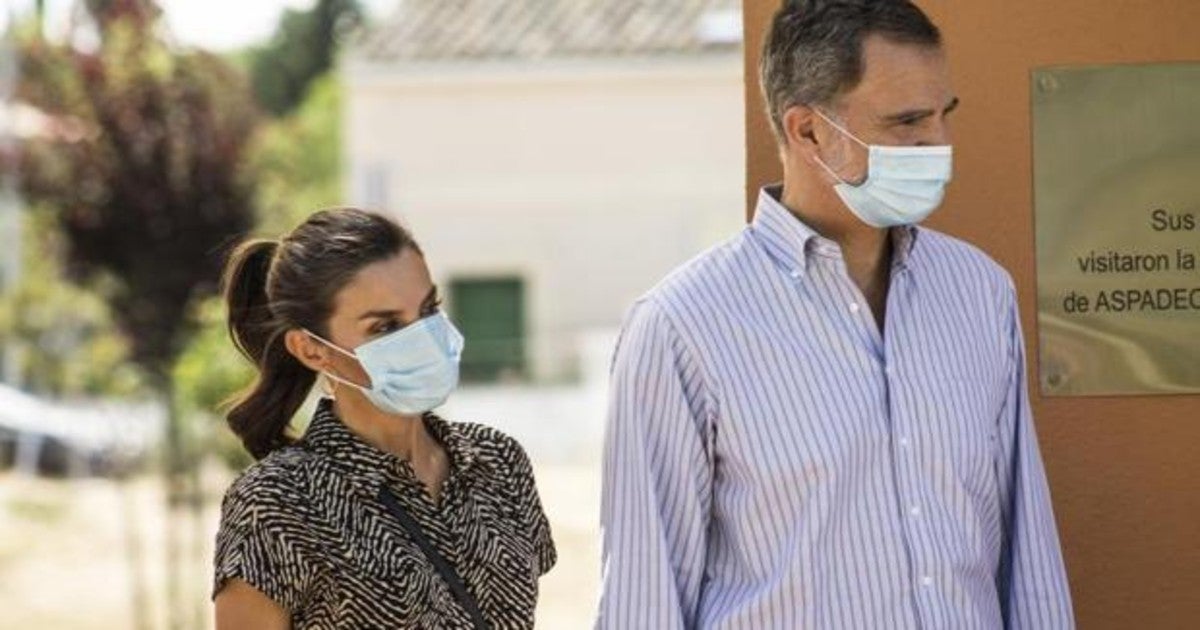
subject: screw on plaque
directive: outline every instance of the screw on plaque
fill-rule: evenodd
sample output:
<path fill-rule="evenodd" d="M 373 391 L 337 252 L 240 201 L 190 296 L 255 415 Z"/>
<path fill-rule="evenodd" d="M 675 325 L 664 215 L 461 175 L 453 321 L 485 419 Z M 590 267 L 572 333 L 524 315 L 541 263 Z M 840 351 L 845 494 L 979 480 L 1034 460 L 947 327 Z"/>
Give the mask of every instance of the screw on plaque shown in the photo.
<path fill-rule="evenodd" d="M 1041 73 L 1037 80 L 1037 84 L 1040 92 L 1045 93 L 1052 93 L 1056 91 L 1061 87 L 1057 79 L 1053 74 L 1047 73 Z"/>

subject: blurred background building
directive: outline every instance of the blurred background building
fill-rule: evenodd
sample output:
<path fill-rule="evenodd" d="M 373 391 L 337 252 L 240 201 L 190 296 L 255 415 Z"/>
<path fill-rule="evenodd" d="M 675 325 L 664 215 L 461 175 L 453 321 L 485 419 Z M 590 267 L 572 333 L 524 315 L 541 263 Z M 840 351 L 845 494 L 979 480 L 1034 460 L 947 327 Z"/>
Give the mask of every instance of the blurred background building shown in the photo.
<path fill-rule="evenodd" d="M 220 404 L 254 374 L 228 341 L 215 279 L 223 244 L 249 234 L 278 236 L 322 206 L 355 204 L 390 213 L 409 225 L 422 243 L 450 313 L 468 337 L 463 387 L 441 412 L 452 419 L 488 422 L 519 439 L 530 454 L 559 551 L 559 564 L 542 582 L 538 628 L 589 627 L 599 578 L 599 462 L 610 354 L 628 306 L 674 267 L 737 230 L 743 222 L 744 136 L 741 3 L 734 0 L 145 0 L 12 0 L 0 8 L 0 381 L 0 628 L 149 629 L 211 627 L 209 565 L 222 493 L 250 459 L 222 425 Z M 151 146 L 210 179 L 172 176 L 164 164 L 121 147 Z M 138 55 L 126 36 L 146 45 Z M 293 424 L 302 432 L 308 409 Z"/>
<path fill-rule="evenodd" d="M 587 374 L 586 340 L 614 329 L 631 302 L 677 264 L 736 230 L 742 221 L 744 134 L 734 122 L 743 118 L 740 4 L 730 0 L 639 1 L 617 0 L 506 0 L 463 2 L 408 0 L 353 47 L 344 63 L 346 185 L 354 202 L 395 212 L 413 228 L 428 255 L 452 313 L 468 339 L 463 376 L 476 382 L 521 379 L 552 383 Z"/>

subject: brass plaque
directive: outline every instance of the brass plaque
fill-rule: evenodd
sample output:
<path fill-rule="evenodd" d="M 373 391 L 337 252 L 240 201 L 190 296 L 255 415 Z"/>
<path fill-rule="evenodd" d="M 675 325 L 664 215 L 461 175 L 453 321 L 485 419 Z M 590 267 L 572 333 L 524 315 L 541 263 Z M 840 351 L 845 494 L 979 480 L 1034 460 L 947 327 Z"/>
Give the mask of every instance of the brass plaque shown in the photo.
<path fill-rule="evenodd" d="M 1032 74 L 1033 142 L 1041 385 L 1045 395 L 1177 394 L 1200 393 L 1200 63 L 1041 68 Z"/>

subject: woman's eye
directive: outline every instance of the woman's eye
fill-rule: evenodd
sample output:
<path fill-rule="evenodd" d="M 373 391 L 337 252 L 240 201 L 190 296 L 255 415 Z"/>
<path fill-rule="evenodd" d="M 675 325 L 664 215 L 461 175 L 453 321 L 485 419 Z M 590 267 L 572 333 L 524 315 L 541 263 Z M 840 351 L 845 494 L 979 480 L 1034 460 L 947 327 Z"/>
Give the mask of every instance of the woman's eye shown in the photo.
<path fill-rule="evenodd" d="M 393 331 L 401 327 L 398 322 L 394 320 L 379 323 L 373 331 L 377 334 L 381 334 Z"/>

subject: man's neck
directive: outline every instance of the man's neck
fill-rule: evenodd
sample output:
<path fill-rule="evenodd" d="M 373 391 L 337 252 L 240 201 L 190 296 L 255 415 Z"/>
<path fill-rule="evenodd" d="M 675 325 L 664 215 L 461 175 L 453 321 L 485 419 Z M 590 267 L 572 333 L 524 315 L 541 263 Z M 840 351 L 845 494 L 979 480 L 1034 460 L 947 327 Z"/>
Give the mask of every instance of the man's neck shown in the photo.
<path fill-rule="evenodd" d="M 877 228 L 865 224 L 846 209 L 836 197 L 827 196 L 823 199 L 815 199 L 800 195 L 796 187 L 784 186 L 780 202 L 794 215 L 821 236 L 838 243 L 849 270 L 877 271 L 890 265 L 890 230 Z"/>
<path fill-rule="evenodd" d="M 833 195 L 825 195 L 821 198 L 810 198 L 800 193 L 801 188 L 785 185 L 781 197 L 781 203 L 795 216 L 820 235 L 837 243 L 840 247 L 847 273 L 866 299 L 878 323 L 882 326 L 890 277 L 892 258 L 892 242 L 890 230 L 871 227 L 859 220 Z"/>

